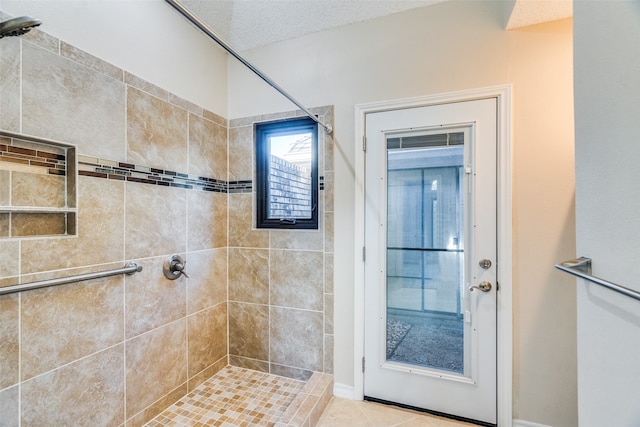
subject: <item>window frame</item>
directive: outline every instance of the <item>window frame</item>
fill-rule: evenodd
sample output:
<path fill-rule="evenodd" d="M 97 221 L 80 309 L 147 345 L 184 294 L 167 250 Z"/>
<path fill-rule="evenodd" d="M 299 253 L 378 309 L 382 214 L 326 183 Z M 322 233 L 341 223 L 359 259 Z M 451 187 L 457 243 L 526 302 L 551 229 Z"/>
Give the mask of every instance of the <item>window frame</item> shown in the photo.
<path fill-rule="evenodd" d="M 297 117 L 275 121 L 254 123 L 255 158 L 255 173 L 256 229 L 292 229 L 319 230 L 319 208 L 318 204 L 319 194 L 318 157 L 318 124 L 310 118 L 304 117 Z M 270 153 L 269 137 L 289 135 L 311 132 L 311 218 L 269 218 Z"/>

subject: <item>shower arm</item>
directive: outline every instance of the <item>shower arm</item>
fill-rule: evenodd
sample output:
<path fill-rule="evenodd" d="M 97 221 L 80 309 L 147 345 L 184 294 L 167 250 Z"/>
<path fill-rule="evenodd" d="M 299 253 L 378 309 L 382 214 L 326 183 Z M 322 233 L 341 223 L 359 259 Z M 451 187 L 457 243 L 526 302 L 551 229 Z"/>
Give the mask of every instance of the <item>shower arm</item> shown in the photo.
<path fill-rule="evenodd" d="M 190 11 L 177 0 L 164 0 L 173 7 L 197 27 L 215 41 L 223 48 L 268 84 L 294 104 L 310 118 L 325 129 L 327 133 L 331 134 L 334 131 L 331 125 L 323 123 L 313 114 L 298 101 L 289 94 L 281 87 L 252 64 L 244 58 L 221 37 Z"/>

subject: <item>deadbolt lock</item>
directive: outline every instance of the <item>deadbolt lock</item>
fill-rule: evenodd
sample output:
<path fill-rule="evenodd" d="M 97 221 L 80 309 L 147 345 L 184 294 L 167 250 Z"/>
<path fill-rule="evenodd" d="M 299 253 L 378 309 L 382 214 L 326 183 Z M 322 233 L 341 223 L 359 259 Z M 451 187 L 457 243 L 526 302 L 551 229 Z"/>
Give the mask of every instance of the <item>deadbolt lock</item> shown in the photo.
<path fill-rule="evenodd" d="M 487 270 L 488 269 L 492 266 L 492 263 L 490 259 L 486 259 L 486 258 L 479 261 L 479 266 L 483 269 Z"/>

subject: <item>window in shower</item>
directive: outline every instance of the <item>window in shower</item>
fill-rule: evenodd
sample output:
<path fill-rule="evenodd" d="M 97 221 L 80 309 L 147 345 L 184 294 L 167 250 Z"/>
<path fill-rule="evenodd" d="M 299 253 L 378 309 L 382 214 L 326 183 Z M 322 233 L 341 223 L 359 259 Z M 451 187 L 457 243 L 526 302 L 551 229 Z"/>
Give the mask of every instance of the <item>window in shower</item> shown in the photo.
<path fill-rule="evenodd" d="M 256 228 L 313 229 L 318 229 L 318 142 L 317 123 L 308 117 L 255 124 L 256 160 Z"/>

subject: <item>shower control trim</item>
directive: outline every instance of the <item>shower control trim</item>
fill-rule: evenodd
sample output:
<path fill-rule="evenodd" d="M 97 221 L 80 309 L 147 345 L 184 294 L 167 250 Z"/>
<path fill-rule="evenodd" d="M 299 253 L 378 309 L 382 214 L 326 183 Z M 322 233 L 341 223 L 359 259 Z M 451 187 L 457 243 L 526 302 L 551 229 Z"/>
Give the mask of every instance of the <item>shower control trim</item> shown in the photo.
<path fill-rule="evenodd" d="M 185 272 L 186 261 L 180 255 L 174 254 L 169 257 L 163 264 L 163 272 L 166 278 L 170 280 L 174 280 L 178 278 L 183 275 L 188 278 L 191 277 Z"/>

